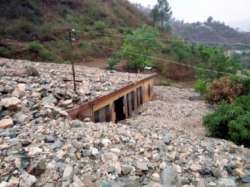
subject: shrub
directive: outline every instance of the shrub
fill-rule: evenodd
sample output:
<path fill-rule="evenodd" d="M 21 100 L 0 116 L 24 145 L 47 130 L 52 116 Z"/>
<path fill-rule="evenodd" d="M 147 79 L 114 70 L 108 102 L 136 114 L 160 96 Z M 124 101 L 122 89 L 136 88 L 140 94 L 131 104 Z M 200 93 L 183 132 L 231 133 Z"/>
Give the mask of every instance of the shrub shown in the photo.
<path fill-rule="evenodd" d="M 56 56 L 51 52 L 47 49 L 41 44 L 37 42 L 31 42 L 28 46 L 28 50 L 29 50 L 37 55 L 37 58 L 43 60 L 49 61 L 53 61 L 56 60 Z"/>
<path fill-rule="evenodd" d="M 231 140 L 239 144 L 243 144 L 249 147 L 250 145 L 250 112 L 248 112 L 245 114 L 240 116 L 235 120 L 231 121 L 229 124 L 229 136 Z"/>
<path fill-rule="evenodd" d="M 200 93 L 204 95 L 206 94 L 208 89 L 207 88 L 207 83 L 205 81 L 198 79 L 200 80 L 197 80 L 194 87 L 195 91 Z"/>
<path fill-rule="evenodd" d="M 201 63 L 199 63 L 199 67 L 197 69 L 197 74 L 199 79 L 210 81 L 223 77 L 225 73 L 236 74 L 238 70 L 242 68 L 238 59 L 225 56 L 223 49 L 205 47 L 201 45 L 198 49 L 198 55 L 201 59 Z"/>
<path fill-rule="evenodd" d="M 234 83 L 232 84 L 241 84 L 242 86 L 242 95 L 249 95 L 250 93 L 250 78 L 248 77 L 241 77 L 234 75 L 236 76 L 230 76 L 230 80 Z"/>
<path fill-rule="evenodd" d="M 218 109 L 213 113 L 209 115 L 204 118 L 204 125 L 208 130 L 211 136 L 217 137 L 220 138 L 228 138 L 228 125 L 230 121 L 236 119 L 239 115 L 243 115 L 244 114 L 244 110 L 242 107 L 235 105 L 225 104 L 220 105 Z"/>
<path fill-rule="evenodd" d="M 94 27 L 97 31 L 102 32 L 105 30 L 106 26 L 106 24 L 102 21 L 96 21 L 94 25 Z"/>
<path fill-rule="evenodd" d="M 215 112 L 204 117 L 203 123 L 206 128 L 207 128 L 210 135 L 216 137 L 231 140 L 238 144 L 243 144 L 250 147 L 250 96 L 242 96 L 238 98 L 232 103 L 230 104 L 225 103 L 221 104 Z"/>
<path fill-rule="evenodd" d="M 114 70 L 116 65 L 117 65 L 117 62 L 118 64 L 121 57 L 119 53 L 116 53 L 116 54 L 112 56 L 112 57 L 108 59 L 108 65 L 107 69 L 112 70 Z"/>
<path fill-rule="evenodd" d="M 5 47 L 1 47 L 0 45 L 0 56 L 5 57 L 11 56 L 10 55 L 11 51 L 7 48 Z"/>
<path fill-rule="evenodd" d="M 231 102 L 237 97 L 240 95 L 241 95 L 243 86 L 242 85 L 238 83 L 234 83 L 227 77 L 223 77 L 219 79 L 214 81 L 213 82 L 210 86 L 208 92 L 208 97 L 209 101 L 218 103 L 219 102 L 224 101 Z"/>
<path fill-rule="evenodd" d="M 140 28 L 129 34 L 126 36 L 121 48 L 118 52 L 119 53 L 121 57 L 118 62 L 118 63 L 122 60 L 126 60 L 128 63 L 128 68 L 134 70 L 142 70 L 147 66 L 152 66 L 153 62 L 151 56 L 156 53 L 160 46 L 159 42 L 157 39 L 159 35 L 158 31 L 153 28 L 145 26 L 141 28 Z"/>

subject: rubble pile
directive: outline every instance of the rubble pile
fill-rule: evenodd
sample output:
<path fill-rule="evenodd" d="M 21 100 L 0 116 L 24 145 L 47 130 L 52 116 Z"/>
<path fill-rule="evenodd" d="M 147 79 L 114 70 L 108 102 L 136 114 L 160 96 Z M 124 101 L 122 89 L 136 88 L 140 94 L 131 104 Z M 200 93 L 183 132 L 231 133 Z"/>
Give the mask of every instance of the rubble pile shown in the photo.
<path fill-rule="evenodd" d="M 249 186 L 250 162 L 250 150 L 227 141 L 205 137 L 205 131 L 201 125 L 202 117 L 210 111 L 209 106 L 199 99 L 194 99 L 195 94 L 192 90 L 169 87 L 155 87 L 156 99 L 146 104 L 140 109 L 139 114 L 123 122 L 117 124 L 111 123 L 94 123 L 87 119 L 83 121 L 69 119 L 66 111 L 79 102 L 90 99 L 96 95 L 109 92 L 136 79 L 134 75 L 118 73 L 113 73 L 95 69 L 83 69 L 82 82 L 78 87 L 84 90 L 78 95 L 72 91 L 72 84 L 62 80 L 67 75 L 66 70 L 70 71 L 70 66 L 64 65 L 46 64 L 9 60 L 3 59 L 0 64 L 0 187 L 29 187 L 36 186 L 55 187 L 59 186 L 70 187 L 98 186 L 103 187 L 123 187 L 128 186 L 137 187 L 141 186 L 152 187 L 187 186 L 231 187 L 241 185 Z M 26 67 L 30 66 L 34 68 L 27 71 Z M 129 75 L 132 80 L 127 81 Z M 101 79 L 98 75 L 103 75 Z"/>

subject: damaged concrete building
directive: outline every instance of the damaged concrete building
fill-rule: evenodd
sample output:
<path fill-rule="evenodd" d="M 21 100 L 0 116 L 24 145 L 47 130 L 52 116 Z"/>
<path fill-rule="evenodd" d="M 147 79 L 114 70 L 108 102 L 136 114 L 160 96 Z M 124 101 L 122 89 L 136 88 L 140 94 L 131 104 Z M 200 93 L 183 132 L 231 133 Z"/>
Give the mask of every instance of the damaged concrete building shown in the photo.
<path fill-rule="evenodd" d="M 19 77 L 28 73 L 33 69 L 39 70 L 40 78 L 29 78 L 31 83 L 41 84 L 47 91 L 45 95 L 55 95 L 58 102 L 54 103 L 56 107 L 59 107 L 68 112 L 69 116 L 73 119 L 82 119 L 89 118 L 95 122 L 111 122 L 109 121 L 117 122 L 125 119 L 133 115 L 143 103 L 150 101 L 153 96 L 153 80 L 155 76 L 154 74 L 141 74 L 122 72 L 110 71 L 78 65 L 75 67 L 76 71 L 77 94 L 74 93 L 72 76 L 71 65 L 67 64 L 58 64 L 50 63 L 34 62 L 19 60 L 2 59 L 1 61 L 9 68 L 4 68 L 4 71 L 0 72 L 2 75 L 15 76 Z M 64 106 L 66 102 L 71 103 Z M 63 94 L 64 98 L 60 98 Z M 35 86 L 37 84 L 31 84 Z"/>
<path fill-rule="evenodd" d="M 89 116 L 93 121 L 98 122 L 107 122 L 111 121 L 116 122 L 123 120 L 129 117 L 144 103 L 152 99 L 153 95 L 153 79 L 155 75 L 150 75 L 138 81 L 133 82 L 125 86 L 106 95 L 97 98 L 91 101 L 84 103 L 78 107 L 73 110 L 69 112 L 72 118 L 78 118 L 83 119 Z"/>

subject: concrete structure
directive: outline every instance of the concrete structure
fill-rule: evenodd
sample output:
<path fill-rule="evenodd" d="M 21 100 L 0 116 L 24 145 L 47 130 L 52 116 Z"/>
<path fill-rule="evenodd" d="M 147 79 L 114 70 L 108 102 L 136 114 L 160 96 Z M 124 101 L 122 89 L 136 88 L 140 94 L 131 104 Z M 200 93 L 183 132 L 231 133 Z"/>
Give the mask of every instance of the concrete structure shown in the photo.
<path fill-rule="evenodd" d="M 67 64 L 61 64 L 38 62 L 33 62 L 25 60 L 17 60 L 0 58 L 0 66 L 5 67 L 6 68 L 0 68 L 0 76 L 22 77 L 26 77 L 26 67 L 32 67 L 39 71 L 39 77 L 27 77 L 27 79 L 31 81 L 30 87 L 35 88 L 40 84 L 48 90 L 47 93 L 42 93 L 46 96 L 52 95 L 56 97 L 56 102 L 49 103 L 49 105 L 62 106 L 69 114 L 72 119 L 78 118 L 83 119 L 88 117 L 97 122 L 112 121 L 116 122 L 129 117 L 144 103 L 152 99 L 153 93 L 153 79 L 155 75 L 149 74 L 109 71 L 96 68 L 92 68 L 81 65 L 76 65 L 76 79 L 77 93 L 74 93 L 72 76 L 71 65 Z M 65 100 L 70 103 L 65 105 Z"/>
<path fill-rule="evenodd" d="M 136 82 L 129 84 L 126 86 L 109 94 L 95 99 L 89 102 L 83 104 L 68 112 L 73 119 L 75 118 L 82 119 L 87 118 L 91 118 L 95 122 L 107 122 L 111 121 L 116 122 L 123 120 L 129 117 L 144 103 L 151 100 L 153 97 L 153 86 L 154 80 L 155 75 L 151 75 Z"/>

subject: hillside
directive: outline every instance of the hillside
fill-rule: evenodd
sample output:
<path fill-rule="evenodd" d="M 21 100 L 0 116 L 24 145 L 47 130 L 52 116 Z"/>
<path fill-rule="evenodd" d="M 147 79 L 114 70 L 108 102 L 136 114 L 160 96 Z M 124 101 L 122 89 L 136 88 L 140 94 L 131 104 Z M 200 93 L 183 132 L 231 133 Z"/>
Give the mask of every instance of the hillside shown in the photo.
<path fill-rule="evenodd" d="M 223 23 L 216 21 L 211 20 L 203 23 L 197 22 L 199 23 L 185 23 L 181 21 L 173 21 L 172 23 L 172 27 L 173 33 L 174 33 L 184 39 L 191 42 L 195 42 L 207 44 L 212 46 L 216 46 L 230 48 L 235 48 L 239 49 L 244 48 L 248 45 L 250 48 L 250 33 L 242 32 L 239 31 L 228 26 Z"/>
<path fill-rule="evenodd" d="M 139 12 L 126 0 L 46 0 L 42 1 L 36 0 L 18 0 L 14 1 L 1 1 L 0 4 L 0 56 L 5 57 L 18 58 L 22 58 L 34 60 L 57 61 L 61 62 L 67 59 L 79 61 L 89 56 L 94 57 L 101 57 L 111 53 L 112 49 L 116 48 L 120 43 L 120 38 L 111 36 L 128 32 L 132 28 L 148 23 L 147 19 Z M 78 39 L 75 43 L 72 50 L 69 41 L 69 29 L 75 28 L 77 33 L 75 37 Z"/>

